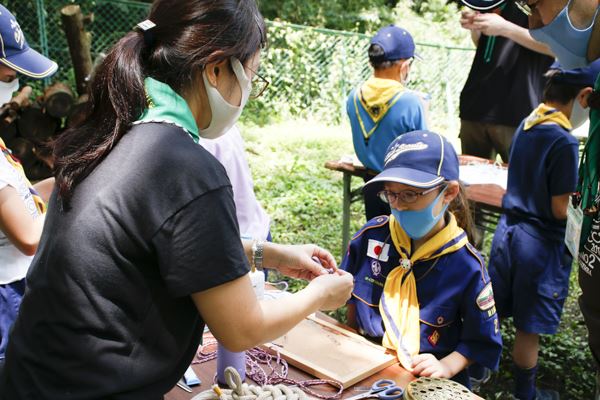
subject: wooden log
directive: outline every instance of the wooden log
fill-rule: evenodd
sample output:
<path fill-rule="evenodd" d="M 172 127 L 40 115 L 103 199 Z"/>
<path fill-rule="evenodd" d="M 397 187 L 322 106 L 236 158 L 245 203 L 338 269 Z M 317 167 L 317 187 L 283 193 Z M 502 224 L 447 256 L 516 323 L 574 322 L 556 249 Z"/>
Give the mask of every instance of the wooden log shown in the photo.
<path fill-rule="evenodd" d="M 88 95 L 83 95 L 78 98 L 76 102 L 71 109 L 69 116 L 67 118 L 65 126 L 68 128 L 78 126 L 84 121 L 87 116 L 89 109 L 89 99 Z"/>
<path fill-rule="evenodd" d="M 17 119 L 20 109 L 29 105 L 29 98 L 32 92 L 32 88 L 26 85 L 20 92 L 7 103 L 0 107 L 0 126 L 7 126 L 13 123 Z"/>
<path fill-rule="evenodd" d="M 57 118 L 62 118 L 68 116 L 74 101 L 74 96 L 69 86 L 61 82 L 58 82 L 46 88 L 43 99 L 45 111 L 51 116 Z"/>
<path fill-rule="evenodd" d="M 65 32 L 74 69 L 77 92 L 81 95 L 85 93 L 87 89 L 88 78 L 92 70 L 92 61 L 90 49 L 91 47 L 91 35 L 84 28 L 84 18 L 79 5 L 73 4 L 61 8 L 61 17 L 63 28 Z"/>
<path fill-rule="evenodd" d="M 46 141 L 53 136 L 60 126 L 60 120 L 53 117 L 43 112 L 40 106 L 36 105 L 23 109 L 17 122 L 17 127 L 19 135 L 35 143 L 38 143 Z"/>

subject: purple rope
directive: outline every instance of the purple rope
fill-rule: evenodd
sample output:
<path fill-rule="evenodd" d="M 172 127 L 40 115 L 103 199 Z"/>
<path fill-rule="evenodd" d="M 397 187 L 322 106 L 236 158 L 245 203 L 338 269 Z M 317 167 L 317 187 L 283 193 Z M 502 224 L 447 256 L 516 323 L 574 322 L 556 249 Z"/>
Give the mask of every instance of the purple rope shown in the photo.
<path fill-rule="evenodd" d="M 257 347 L 246 351 L 246 376 L 261 386 L 270 385 L 284 384 L 298 387 L 305 392 L 317 398 L 325 400 L 331 400 L 340 398 L 344 388 L 340 382 L 332 380 L 321 379 L 299 380 L 295 380 L 288 377 L 289 367 L 287 361 L 283 359 L 278 351 L 273 355 Z M 217 341 L 213 339 L 204 340 L 204 344 L 199 347 L 196 356 L 196 360 L 192 361 L 192 364 L 199 364 L 216 359 L 217 355 L 216 347 Z M 327 394 L 313 390 L 311 387 L 328 384 L 338 389 L 337 393 L 331 394 Z M 267 366 L 268 374 L 262 366 L 262 365 Z M 216 373 L 213 382 L 216 383 Z"/>

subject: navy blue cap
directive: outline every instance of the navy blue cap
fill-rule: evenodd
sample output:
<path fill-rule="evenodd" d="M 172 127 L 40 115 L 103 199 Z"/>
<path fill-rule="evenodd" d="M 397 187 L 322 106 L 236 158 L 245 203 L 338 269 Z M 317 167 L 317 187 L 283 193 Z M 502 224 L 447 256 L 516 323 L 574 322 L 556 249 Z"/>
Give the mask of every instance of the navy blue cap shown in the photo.
<path fill-rule="evenodd" d="M 379 30 L 371 40 L 371 44 L 379 45 L 384 50 L 384 55 L 383 59 L 386 61 L 394 61 L 402 59 L 408 59 L 413 57 L 422 58 L 417 54 L 415 52 L 415 43 L 410 33 L 404 29 L 392 24 Z"/>
<path fill-rule="evenodd" d="M 463 4 L 472 9 L 479 11 L 488 11 L 496 8 L 500 6 L 506 2 L 506 0 L 460 0 Z"/>
<path fill-rule="evenodd" d="M 395 182 L 420 188 L 430 188 L 438 185 L 445 181 L 459 180 L 459 162 L 458 157 L 452 145 L 442 136 L 436 133 L 428 131 L 413 131 L 401 135 L 392 142 L 388 148 L 384 162 L 385 162 L 383 171 L 365 185 L 365 188 L 379 182 Z"/>
<path fill-rule="evenodd" d="M 0 62 L 10 68 L 22 74 L 35 79 L 41 79 L 49 76 L 55 73 L 58 68 L 57 64 L 29 47 L 24 35 L 16 19 L 4 6 L 0 5 Z"/>
<path fill-rule="evenodd" d="M 584 67 L 567 70 L 558 67 L 559 72 L 555 74 L 551 77 L 552 82 L 557 83 L 575 86 L 589 87 L 593 87 L 600 72 L 600 59 L 595 61 Z"/>

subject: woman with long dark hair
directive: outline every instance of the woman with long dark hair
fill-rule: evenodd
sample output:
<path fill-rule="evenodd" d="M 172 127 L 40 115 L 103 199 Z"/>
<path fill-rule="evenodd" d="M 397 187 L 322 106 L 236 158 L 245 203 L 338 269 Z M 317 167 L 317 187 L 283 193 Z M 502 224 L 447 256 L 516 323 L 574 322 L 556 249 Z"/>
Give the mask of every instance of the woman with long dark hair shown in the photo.
<path fill-rule="evenodd" d="M 88 117 L 78 126 L 62 135 L 55 145 L 57 189 L 51 199 L 40 246 L 27 278 L 28 288 L 9 343 L 0 392 L 5 399 L 156 399 L 171 389 L 191 362 L 206 323 L 219 341 L 231 351 L 239 351 L 280 336 L 307 315 L 319 309 L 334 309 L 344 304 L 352 289 L 352 276 L 343 272 L 331 274 L 311 259 L 316 256 L 325 267 L 336 266 L 331 254 L 315 245 L 293 246 L 240 242 L 230 183 L 221 164 L 196 143 L 199 137 L 217 137 L 234 124 L 249 97 L 264 88 L 256 83 L 260 52 L 265 43 L 265 26 L 254 0 L 156 0 L 147 20 L 117 43 L 95 73 L 90 92 L 91 104 Z M 307 288 L 289 297 L 269 302 L 257 302 L 248 275 L 248 261 L 259 269 L 263 264 L 293 276 L 312 280 Z"/>

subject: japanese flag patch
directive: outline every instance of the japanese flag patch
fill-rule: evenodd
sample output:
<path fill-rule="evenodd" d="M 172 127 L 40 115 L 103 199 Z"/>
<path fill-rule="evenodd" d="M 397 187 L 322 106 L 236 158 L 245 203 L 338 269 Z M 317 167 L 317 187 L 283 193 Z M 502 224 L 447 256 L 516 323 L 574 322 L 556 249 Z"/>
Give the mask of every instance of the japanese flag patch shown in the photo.
<path fill-rule="evenodd" d="M 490 309 L 495 306 L 495 304 L 491 281 L 482 290 L 477 297 L 476 302 L 480 310 L 485 311 Z"/>
<path fill-rule="evenodd" d="M 386 263 L 389 259 L 389 254 L 390 244 L 386 244 L 382 242 L 373 239 L 369 239 L 368 243 L 367 256 L 378 260 Z"/>

